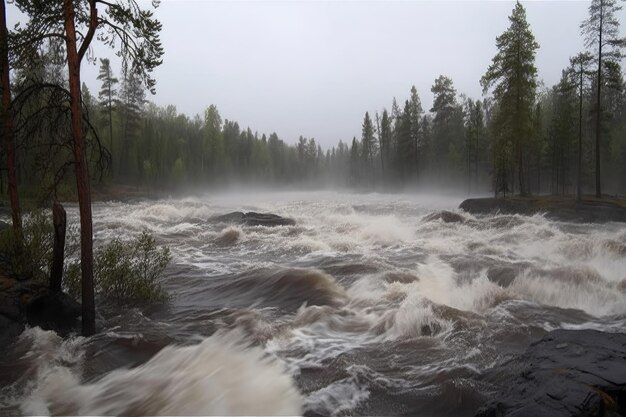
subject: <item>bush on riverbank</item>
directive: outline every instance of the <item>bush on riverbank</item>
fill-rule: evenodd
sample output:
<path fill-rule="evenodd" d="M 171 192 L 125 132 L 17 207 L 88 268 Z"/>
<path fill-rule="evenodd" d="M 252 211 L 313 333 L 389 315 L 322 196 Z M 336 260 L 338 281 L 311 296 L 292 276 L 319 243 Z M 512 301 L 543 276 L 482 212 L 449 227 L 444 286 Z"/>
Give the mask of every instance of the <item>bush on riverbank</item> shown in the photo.
<path fill-rule="evenodd" d="M 53 236 L 54 231 L 51 216 L 44 210 L 34 210 L 25 214 L 23 218 L 23 239 L 20 245 L 12 228 L 8 227 L 0 232 L 0 268 L 9 275 L 20 280 L 32 279 L 43 282 L 47 281 L 49 275 L 52 256 Z"/>
<path fill-rule="evenodd" d="M 167 294 L 160 285 L 158 281 L 172 258 L 168 247 L 158 247 L 153 236 L 144 230 L 141 235 L 129 241 L 123 241 L 117 238 L 96 250 L 94 258 L 94 270 L 95 290 L 97 294 L 116 301 L 133 303 L 140 302 L 161 302 L 167 300 Z M 80 293 L 80 263 L 76 261 L 68 265 L 65 276 L 65 280 L 69 293 L 78 297 Z"/>
<path fill-rule="evenodd" d="M 103 297 L 124 302 L 147 302 L 166 301 L 167 295 L 158 282 L 171 258 L 169 248 L 157 246 L 154 237 L 144 231 L 140 236 L 129 241 L 114 240 L 96 250 L 94 255 L 94 276 L 96 293 Z M 54 231 L 50 210 L 39 209 L 26 213 L 23 218 L 23 240 L 20 245 L 11 226 L 0 230 L 0 271 L 20 281 L 32 280 L 48 286 L 52 257 Z M 73 298 L 80 299 L 81 286 L 80 281 L 80 262 L 78 256 L 79 243 L 77 225 L 70 225 L 66 235 L 64 288 Z"/>

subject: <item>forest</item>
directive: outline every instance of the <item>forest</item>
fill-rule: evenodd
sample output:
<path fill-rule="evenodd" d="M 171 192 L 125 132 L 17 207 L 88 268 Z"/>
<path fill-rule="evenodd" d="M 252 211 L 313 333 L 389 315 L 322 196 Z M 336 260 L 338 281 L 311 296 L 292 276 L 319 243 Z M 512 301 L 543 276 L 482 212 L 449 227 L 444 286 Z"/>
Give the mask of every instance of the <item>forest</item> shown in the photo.
<path fill-rule="evenodd" d="M 626 194 L 626 89 L 620 60 L 624 44 L 619 35 L 618 4 L 605 1 L 602 9 L 590 9 L 590 18 L 580 24 L 589 50 L 572 52 L 571 65 L 563 69 L 559 84 L 547 87 L 539 80 L 534 60 L 539 45 L 526 19 L 524 7 L 518 3 L 510 17 L 510 27 L 495 40 L 499 50 L 480 82 L 484 89 L 484 97 L 472 98 L 456 91 L 453 80 L 443 74 L 432 82 L 433 107 L 425 110 L 415 87 L 407 90 L 407 99 L 392 98 L 391 105 L 364 114 L 360 137 L 340 138 L 336 146 L 325 150 L 312 138 L 279 138 L 275 132 L 260 132 L 231 120 L 223 120 L 216 104 L 208 105 L 203 114 L 189 116 L 177 112 L 175 105 L 160 107 L 147 100 L 150 89 L 127 62 L 118 75 L 107 58 L 98 58 L 100 85 L 81 85 L 82 103 L 88 118 L 89 170 L 95 182 L 131 184 L 154 190 L 175 190 L 184 187 L 223 187 L 235 183 L 320 187 L 329 186 L 354 187 L 363 190 L 385 190 L 419 186 L 435 188 L 455 187 L 471 192 L 572 194 L 580 186 L 585 193 Z M 73 184 L 70 151 L 63 139 L 62 98 L 52 86 L 68 86 L 63 44 L 52 38 L 29 49 L 28 58 L 13 62 L 12 85 L 16 121 L 17 177 L 21 190 L 43 190 L 44 196 L 65 184 Z M 597 21 L 601 13 L 608 15 L 600 28 Z M 0 186 L 6 190 L 4 174 Z M 57 132 L 59 137 L 51 138 L 50 132 Z"/>

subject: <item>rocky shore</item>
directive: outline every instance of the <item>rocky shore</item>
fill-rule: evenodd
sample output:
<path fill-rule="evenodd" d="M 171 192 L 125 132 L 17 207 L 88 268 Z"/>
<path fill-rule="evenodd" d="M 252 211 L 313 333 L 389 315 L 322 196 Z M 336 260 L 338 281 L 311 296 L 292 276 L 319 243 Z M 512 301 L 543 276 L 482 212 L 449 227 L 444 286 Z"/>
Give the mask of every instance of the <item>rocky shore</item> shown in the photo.
<path fill-rule="evenodd" d="M 502 388 L 489 397 L 493 399 L 479 410 L 475 417 L 593 417 L 626 416 L 626 334 L 618 333 L 609 333 L 592 330 L 557 330 L 547 334 L 544 338 L 530 346 L 524 354 L 503 365 L 490 374 L 491 382 Z M 504 375 L 510 375 L 512 369 L 518 376 L 512 380 Z"/>
<path fill-rule="evenodd" d="M 534 197 L 481 198 L 474 198 L 463 201 L 459 207 L 468 213 L 481 215 L 486 214 L 516 214 L 525 215 L 544 214 L 549 218 L 560 221 L 594 223 L 617 222 L 626 222 L 626 200 L 614 199 L 598 199 L 586 198 L 579 202 L 573 197 L 538 196 Z"/>
<path fill-rule="evenodd" d="M 81 311 L 80 305 L 63 292 L 55 292 L 49 289 L 47 285 L 31 280 L 19 280 L 0 275 L 0 350 L 11 343 L 24 329 L 26 325 L 39 327 L 49 330 L 55 330 L 62 335 L 76 328 Z"/>

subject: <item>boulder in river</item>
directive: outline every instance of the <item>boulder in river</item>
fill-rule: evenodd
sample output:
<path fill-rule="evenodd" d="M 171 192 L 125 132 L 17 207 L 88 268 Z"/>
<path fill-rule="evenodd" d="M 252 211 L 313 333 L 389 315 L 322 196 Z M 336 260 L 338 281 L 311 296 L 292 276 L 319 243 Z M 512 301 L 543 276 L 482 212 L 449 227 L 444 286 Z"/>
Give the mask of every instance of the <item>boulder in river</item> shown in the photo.
<path fill-rule="evenodd" d="M 543 339 L 531 345 L 524 354 L 494 370 L 495 379 L 503 379 L 502 375 L 510 375 L 511 368 L 519 374 L 516 378 L 493 381 L 502 388 L 489 396 L 494 399 L 479 410 L 475 417 L 486 417 L 527 416 L 531 417 L 612 416 L 626 416 L 626 334 L 616 333 L 607 333 L 594 330 L 557 330 L 547 334 Z"/>
<path fill-rule="evenodd" d="M 295 220 L 274 214 L 267 213 L 247 212 L 248 213 L 240 212 L 233 212 L 212 218 L 213 221 L 246 225 L 251 226 L 265 226 L 269 227 L 278 226 L 291 226 L 296 224 Z"/>
<path fill-rule="evenodd" d="M 461 214 L 446 210 L 441 210 L 443 211 L 438 211 L 425 216 L 424 221 L 429 222 L 440 220 L 444 223 L 465 223 L 465 218 Z"/>
<path fill-rule="evenodd" d="M 80 305 L 64 293 L 50 290 L 48 286 L 32 280 L 26 280 L 22 281 L 11 278 L 0 276 L 0 348 L 12 342 L 24 329 L 25 325 L 38 326 L 47 330 L 53 330 L 63 334 L 73 330 L 77 324 L 81 311 Z"/>

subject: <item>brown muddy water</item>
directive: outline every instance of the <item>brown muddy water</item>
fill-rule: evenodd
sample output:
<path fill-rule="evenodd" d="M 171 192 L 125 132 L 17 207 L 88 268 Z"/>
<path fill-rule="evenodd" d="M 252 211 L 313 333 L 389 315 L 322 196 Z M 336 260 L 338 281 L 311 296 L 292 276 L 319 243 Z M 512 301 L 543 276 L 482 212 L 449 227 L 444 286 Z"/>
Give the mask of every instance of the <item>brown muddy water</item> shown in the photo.
<path fill-rule="evenodd" d="M 0 410 L 1 414 L 247 415 L 254 414 L 471 416 L 496 388 L 487 381 L 506 380 L 506 374 L 493 378 L 494 368 L 520 353 L 551 329 L 591 329 L 626 333 L 626 228 L 621 224 L 590 225 L 553 222 L 541 216 L 497 216 L 477 217 L 455 210 L 462 198 L 411 195 L 319 193 L 249 193 L 132 203 L 99 203 L 94 206 L 95 238 L 99 243 L 117 236 L 127 239 L 147 229 L 172 250 L 173 260 L 162 283 L 172 298 L 164 305 L 125 309 L 101 303 L 98 314 L 99 334 L 91 338 L 71 337 L 65 339 L 40 329 L 27 329 L 11 349 L 0 356 Z M 211 217 L 235 210 L 269 212 L 296 219 L 296 226 L 239 226 L 210 221 Z M 441 215 L 443 210 L 454 211 L 458 216 Z M 70 218 L 77 218 L 76 209 L 70 207 Z"/>

